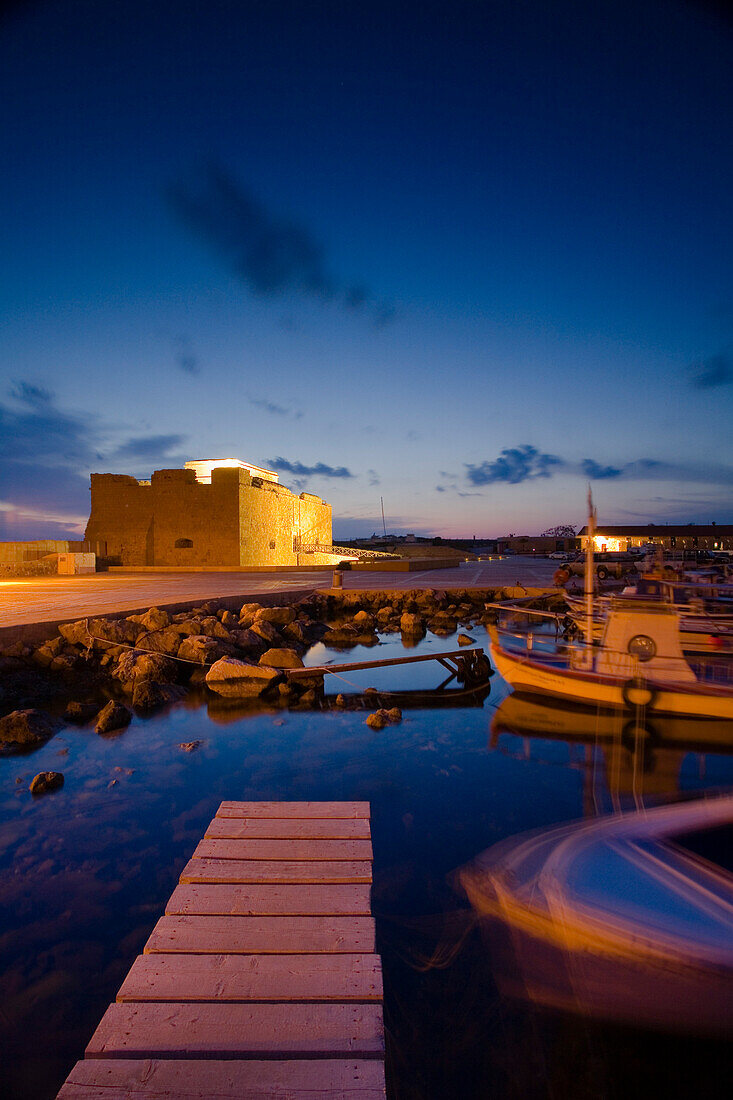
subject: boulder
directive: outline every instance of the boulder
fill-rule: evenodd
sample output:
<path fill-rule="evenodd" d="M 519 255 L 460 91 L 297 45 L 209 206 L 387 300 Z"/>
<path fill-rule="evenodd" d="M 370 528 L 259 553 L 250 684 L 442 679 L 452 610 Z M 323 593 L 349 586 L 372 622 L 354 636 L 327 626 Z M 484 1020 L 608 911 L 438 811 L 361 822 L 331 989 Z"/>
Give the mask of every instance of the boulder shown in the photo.
<path fill-rule="evenodd" d="M 229 631 L 222 624 L 217 617 L 212 615 L 204 617 L 201 621 L 200 628 L 200 633 L 211 637 L 220 638 L 227 640 L 231 640 Z"/>
<path fill-rule="evenodd" d="M 142 710 L 150 710 L 179 700 L 185 690 L 179 686 L 172 684 L 164 684 L 145 679 L 140 679 L 135 681 L 132 699 L 132 703 L 135 708 Z"/>
<path fill-rule="evenodd" d="M 259 665 L 282 669 L 303 668 L 303 662 L 295 650 L 290 648 L 270 648 L 259 659 Z"/>
<path fill-rule="evenodd" d="M 224 696 L 247 697 L 257 697 L 280 680 L 281 673 L 275 668 L 257 665 L 231 657 L 223 657 L 212 665 L 206 675 L 207 686 L 216 693 Z"/>
<path fill-rule="evenodd" d="M 218 613 L 218 617 L 223 626 L 230 630 L 237 627 L 239 622 L 238 618 L 229 610 L 224 609 Z"/>
<path fill-rule="evenodd" d="M 46 771 L 36 775 L 31 782 L 29 789 L 33 795 L 40 795 L 58 789 L 64 785 L 64 777 L 63 773 L 52 771 Z"/>
<path fill-rule="evenodd" d="M 178 657 L 183 660 L 203 665 L 215 660 L 218 653 L 218 645 L 214 638 L 203 635 L 192 635 L 181 641 L 178 651 Z"/>
<path fill-rule="evenodd" d="M 89 722 L 97 714 L 98 710 L 97 704 L 91 703 L 83 703 L 76 701 L 71 701 L 67 706 L 64 715 L 64 721 L 68 723 L 74 723 L 83 724 Z"/>
<path fill-rule="evenodd" d="M 183 615 L 185 616 L 174 624 L 175 628 L 179 635 L 191 636 L 192 635 L 201 635 L 201 619 L 187 615 Z"/>
<path fill-rule="evenodd" d="M 240 611 L 239 619 L 247 618 L 251 621 L 253 621 L 257 613 L 261 608 L 260 604 L 255 602 L 251 602 L 243 605 Z"/>
<path fill-rule="evenodd" d="M 129 725 L 132 717 L 132 714 L 128 708 L 121 704 L 111 700 L 98 714 L 95 728 L 95 732 L 99 734 L 103 734 L 122 729 Z"/>
<path fill-rule="evenodd" d="M 413 612 L 404 612 L 400 619 L 400 628 L 402 633 L 413 637 L 421 635 L 425 633 L 425 624 L 421 615 Z"/>
<path fill-rule="evenodd" d="M 71 644 L 80 645 L 86 647 L 90 646 L 92 643 L 87 626 L 87 620 L 79 620 L 74 622 L 59 625 L 58 629 L 62 638 Z"/>
<path fill-rule="evenodd" d="M 87 632 L 82 629 L 64 633 L 64 626 L 59 627 L 60 633 L 72 644 L 77 644 L 96 649 L 106 649 L 109 645 L 134 643 L 141 631 L 140 625 L 126 620 L 89 619 L 88 623 Z M 73 623 L 71 627 L 78 628 L 80 623 Z"/>
<path fill-rule="evenodd" d="M 136 643 L 137 648 L 149 652 L 173 656 L 177 654 L 181 641 L 181 636 L 177 628 L 171 627 L 166 629 L 143 634 Z"/>
<path fill-rule="evenodd" d="M 262 648 L 266 641 L 257 633 L 250 629 L 231 630 L 231 636 L 236 646 L 242 650 L 249 651 Z"/>
<path fill-rule="evenodd" d="M 34 709 L 15 710 L 0 720 L 0 742 L 28 745 L 39 744 L 47 740 L 56 732 L 57 724 L 49 715 L 42 711 Z"/>
<path fill-rule="evenodd" d="M 62 653 L 52 659 L 49 667 L 53 672 L 67 672 L 71 670 L 76 666 L 78 659 L 76 655 L 66 653 Z"/>
<path fill-rule="evenodd" d="M 469 645 L 474 644 L 475 640 L 467 635 L 462 633 L 459 633 L 456 640 L 459 646 L 465 646 Z"/>
<path fill-rule="evenodd" d="M 255 620 L 250 629 L 268 643 L 273 644 L 278 644 L 281 640 L 281 636 L 273 624 L 268 620 Z"/>
<path fill-rule="evenodd" d="M 162 630 L 169 626 L 171 620 L 168 613 L 156 607 L 152 607 L 144 614 L 128 616 L 128 621 L 139 625 L 146 631 L 150 632 Z"/>
<path fill-rule="evenodd" d="M 291 607 L 262 607 L 255 613 L 255 622 L 266 622 L 278 625 L 285 625 L 293 622 L 296 618 L 296 611 Z"/>
<path fill-rule="evenodd" d="M 190 753 L 196 750 L 200 746 L 201 742 L 200 740 L 194 740 L 194 741 L 182 743 L 179 743 L 179 747 L 182 751 Z"/>
<path fill-rule="evenodd" d="M 282 633 L 288 638 L 301 643 L 306 643 L 307 639 L 307 624 L 296 620 L 291 623 L 284 626 Z"/>
<path fill-rule="evenodd" d="M 177 679 L 179 668 L 176 663 L 161 653 L 155 652 L 145 652 L 138 650 L 125 650 L 119 657 L 113 676 L 122 683 L 125 690 L 132 691 L 136 681 L 151 680 L 160 683 L 173 683 Z"/>
<path fill-rule="evenodd" d="M 387 720 L 382 713 L 378 711 L 367 716 L 366 725 L 375 730 L 383 730 L 387 724 Z"/>
<path fill-rule="evenodd" d="M 373 616 L 368 612 L 364 610 L 360 610 L 353 616 L 353 622 L 359 629 L 359 633 L 372 633 L 375 628 L 375 621 Z"/>

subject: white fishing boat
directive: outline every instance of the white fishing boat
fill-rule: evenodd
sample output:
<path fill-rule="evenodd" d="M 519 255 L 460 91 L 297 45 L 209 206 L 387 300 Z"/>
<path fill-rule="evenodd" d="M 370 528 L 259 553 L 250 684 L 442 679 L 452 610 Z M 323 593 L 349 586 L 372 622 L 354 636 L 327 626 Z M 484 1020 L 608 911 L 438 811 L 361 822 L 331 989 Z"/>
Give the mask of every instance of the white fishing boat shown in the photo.
<path fill-rule="evenodd" d="M 493 847 L 460 872 L 460 883 L 491 937 L 496 979 L 505 993 L 544 1005 L 629 1024 L 719 1036 L 733 1034 L 733 877 L 730 872 L 733 796 L 671 805 L 566 825 L 514 838 Z"/>
<path fill-rule="evenodd" d="M 680 615 L 675 605 L 656 600 L 610 599 L 599 643 L 594 644 L 593 536 L 595 528 L 595 516 L 589 492 L 589 516 L 586 554 L 584 640 L 548 648 L 535 647 L 533 633 L 507 637 L 490 624 L 491 656 L 498 671 L 511 686 L 526 693 L 545 695 L 603 707 L 645 708 L 688 717 L 733 718 L 733 665 L 728 661 L 689 656 L 683 652 L 680 633 Z"/>

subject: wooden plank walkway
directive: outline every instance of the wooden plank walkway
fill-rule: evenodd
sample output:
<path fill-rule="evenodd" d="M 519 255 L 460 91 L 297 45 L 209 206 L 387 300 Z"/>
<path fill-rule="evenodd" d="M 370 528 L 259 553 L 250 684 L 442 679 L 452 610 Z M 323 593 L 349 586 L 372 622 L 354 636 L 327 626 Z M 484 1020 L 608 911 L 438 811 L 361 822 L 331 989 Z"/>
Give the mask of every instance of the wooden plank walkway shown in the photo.
<path fill-rule="evenodd" d="M 369 909 L 372 859 L 368 802 L 336 803 L 223 802 L 182 874 L 162 916 L 87 1046 L 84 1060 L 77 1063 L 58 1095 L 58 1100 L 114 1100 L 232 1098 L 385 1100 L 381 959 L 375 952 L 374 922 Z"/>

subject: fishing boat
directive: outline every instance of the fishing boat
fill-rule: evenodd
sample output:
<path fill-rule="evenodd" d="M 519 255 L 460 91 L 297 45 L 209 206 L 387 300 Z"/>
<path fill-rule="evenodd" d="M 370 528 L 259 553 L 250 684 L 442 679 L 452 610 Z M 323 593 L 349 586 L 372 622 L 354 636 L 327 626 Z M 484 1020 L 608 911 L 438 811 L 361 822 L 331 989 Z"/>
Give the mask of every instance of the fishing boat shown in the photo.
<path fill-rule="evenodd" d="M 729 871 L 733 826 L 733 795 L 670 805 L 569 824 L 509 839 L 488 850 L 458 874 L 461 885 L 490 935 L 497 982 L 505 993 L 545 1005 L 607 1020 L 722 1037 L 733 1035 L 733 877 Z"/>
<path fill-rule="evenodd" d="M 489 624 L 492 659 L 498 671 L 513 688 L 532 694 L 547 695 L 591 705 L 616 708 L 642 708 L 689 717 L 733 718 L 733 665 L 728 661 L 684 654 L 680 631 L 680 615 L 675 605 L 654 599 L 633 601 L 612 597 L 607 608 L 599 644 L 594 644 L 594 604 L 593 537 L 595 529 L 595 512 L 589 491 L 588 537 L 586 546 L 584 639 L 548 648 L 535 647 L 533 633 L 500 637 L 497 627 Z"/>

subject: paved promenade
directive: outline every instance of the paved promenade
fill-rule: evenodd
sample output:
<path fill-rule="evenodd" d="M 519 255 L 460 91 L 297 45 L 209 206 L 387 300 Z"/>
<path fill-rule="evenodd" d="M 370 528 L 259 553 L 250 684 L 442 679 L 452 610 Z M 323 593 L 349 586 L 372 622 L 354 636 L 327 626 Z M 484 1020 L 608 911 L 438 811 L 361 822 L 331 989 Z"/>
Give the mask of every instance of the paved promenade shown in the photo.
<path fill-rule="evenodd" d="M 303 571 L 295 570 L 276 573 L 160 573 L 122 574 L 100 573 L 89 576 L 57 576 L 0 580 L 0 644 L 8 644 L 15 637 L 43 637 L 43 626 L 82 618 L 135 612 L 153 606 L 166 607 L 189 606 L 212 599 L 231 599 L 233 604 L 265 597 L 271 604 L 278 597 L 332 587 L 333 570 Z M 550 586 L 557 564 L 553 560 L 517 556 L 490 561 L 461 563 L 458 568 L 405 572 L 346 571 L 343 575 L 344 590 L 387 589 L 494 587 L 501 585 Z"/>

